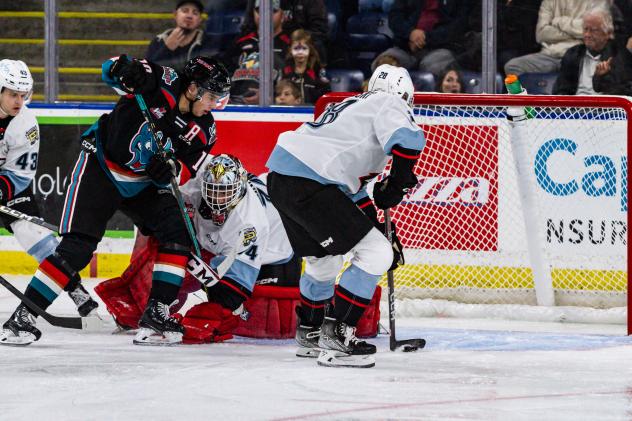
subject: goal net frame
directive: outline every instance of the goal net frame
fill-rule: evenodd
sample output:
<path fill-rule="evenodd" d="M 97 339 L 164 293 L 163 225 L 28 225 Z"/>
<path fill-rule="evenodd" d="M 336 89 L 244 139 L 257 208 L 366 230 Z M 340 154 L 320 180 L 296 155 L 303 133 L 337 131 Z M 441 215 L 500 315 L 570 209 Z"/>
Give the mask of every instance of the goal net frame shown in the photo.
<path fill-rule="evenodd" d="M 625 133 L 626 138 L 625 155 L 621 157 L 620 184 L 621 206 L 625 202 L 626 234 L 620 233 L 621 237 L 625 235 L 626 243 L 624 278 L 626 291 L 619 295 L 619 300 L 623 299 L 623 306 L 630 308 L 632 298 L 628 292 L 630 288 L 630 278 L 627 266 L 631 257 L 630 240 L 632 236 L 629 229 L 630 215 L 627 209 L 627 187 L 630 170 L 628 157 L 632 140 L 632 98 L 613 96 L 500 95 L 490 94 L 479 95 L 416 93 L 414 99 L 416 120 L 427 132 L 427 106 L 437 110 L 448 109 L 453 110 L 450 118 L 467 119 L 472 115 L 460 115 L 460 110 L 471 110 L 479 108 L 483 110 L 495 110 L 496 115 L 488 119 L 487 126 L 494 126 L 493 119 L 499 119 L 499 109 L 506 113 L 507 107 L 527 108 L 527 113 L 540 109 L 571 110 L 593 110 L 595 120 L 607 120 L 600 112 L 606 113 L 610 110 L 623 110 L 626 122 L 617 124 L 626 126 L 621 130 L 617 130 L 617 134 Z M 626 312 L 625 307 L 619 307 L 619 313 L 613 318 L 621 321 L 612 322 L 612 317 L 608 314 L 609 308 L 595 309 L 600 312 L 599 317 L 593 318 L 593 313 L 588 314 L 586 309 L 580 308 L 573 310 L 575 304 L 561 304 L 554 297 L 552 287 L 546 288 L 538 287 L 538 282 L 551 285 L 550 274 L 553 269 L 542 256 L 534 236 L 527 234 L 526 248 L 535 292 L 533 309 L 541 313 L 543 309 L 557 310 L 550 320 L 595 323 L 627 323 L 628 334 L 632 334 L 632 312 Z M 527 232 L 537 224 L 537 215 L 528 209 L 537 207 L 532 203 L 538 199 L 525 182 L 521 182 L 520 177 L 516 177 L 517 188 L 522 210 L 522 216 Z M 530 137 L 529 127 L 511 124 L 511 148 L 516 161 L 511 164 L 518 173 L 527 169 L 524 164 L 533 165 L 533 162 L 520 162 L 519 156 L 527 153 L 518 149 L 525 146 L 524 140 Z M 317 101 L 314 111 L 315 120 L 330 104 L 340 102 L 346 98 L 359 94 L 347 92 L 328 93 Z M 538 115 L 534 118 L 543 121 L 547 119 L 555 120 L 556 117 Z M 489 308 L 485 308 L 480 312 L 473 312 L 471 317 L 477 318 L 479 314 L 489 312 Z M 506 311 L 510 313 L 515 312 L 518 306 L 509 304 Z M 513 141 L 520 135 L 524 138 L 520 146 Z M 418 315 L 431 315 L 425 310 L 421 310 Z M 457 125 L 478 125 L 468 121 Z M 592 115 L 586 116 L 582 120 L 593 120 Z M 536 317 L 538 321 L 550 321 L 545 318 L 540 319 Z M 397 206 L 393 211 L 397 216 Z M 590 292 L 580 291 L 581 295 Z M 488 304 L 482 301 L 482 307 Z M 410 315 L 417 315 L 413 310 Z"/>

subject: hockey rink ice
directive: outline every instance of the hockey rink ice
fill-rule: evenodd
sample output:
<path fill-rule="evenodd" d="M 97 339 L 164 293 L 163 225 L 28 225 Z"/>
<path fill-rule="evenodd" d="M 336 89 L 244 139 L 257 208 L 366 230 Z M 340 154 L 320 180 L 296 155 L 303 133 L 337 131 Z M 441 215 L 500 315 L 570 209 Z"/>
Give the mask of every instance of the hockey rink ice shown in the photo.
<path fill-rule="evenodd" d="M 632 418 L 632 339 L 624 335 L 624 326 L 601 326 L 559 325 L 545 328 L 558 332 L 542 334 L 544 327 L 534 323 L 444 319 L 398 319 L 399 339 L 423 336 L 428 342 L 427 348 L 416 353 L 389 352 L 387 334 L 372 340 L 379 346 L 375 367 L 368 369 L 319 367 L 314 360 L 295 358 L 293 340 L 256 340 L 239 338 L 220 344 L 149 347 L 133 346 L 131 334 L 111 335 L 114 326 L 103 307 L 99 309 L 107 321 L 102 329 L 90 333 L 52 327 L 40 319 L 37 326 L 44 332 L 41 340 L 25 348 L 0 346 L 0 420 L 7 420 L 313 420 L 628 420 Z M 4 323 L 19 301 L 0 286 L 0 317 Z M 64 293 L 50 309 L 56 315 L 76 315 L 72 301 Z M 26 287 L 27 277 L 5 276 L 22 290 Z M 91 290 L 97 281 L 86 280 L 85 286 Z"/>

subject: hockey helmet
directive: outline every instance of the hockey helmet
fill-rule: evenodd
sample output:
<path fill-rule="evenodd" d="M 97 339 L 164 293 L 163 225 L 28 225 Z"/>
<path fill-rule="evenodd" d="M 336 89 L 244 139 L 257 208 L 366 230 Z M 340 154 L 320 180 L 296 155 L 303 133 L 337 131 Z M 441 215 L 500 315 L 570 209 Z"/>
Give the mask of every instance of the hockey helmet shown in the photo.
<path fill-rule="evenodd" d="M 28 94 L 24 101 L 29 103 L 33 87 L 33 79 L 27 65 L 23 61 L 4 59 L 0 61 L 0 88 L 2 89 L 7 88 L 19 92 Z"/>
<path fill-rule="evenodd" d="M 230 76 L 225 66 L 216 59 L 202 56 L 198 56 L 190 60 L 184 68 L 184 75 L 187 80 L 194 83 L 203 90 L 198 92 L 197 100 L 201 99 L 203 91 L 207 91 L 218 97 L 218 105 L 225 106 L 228 100 L 231 84 Z"/>
<path fill-rule="evenodd" d="M 228 154 L 222 154 L 212 158 L 202 174 L 202 182 L 201 186 L 203 199 L 211 210 L 213 223 L 217 225 L 222 225 L 227 218 L 231 210 L 236 206 L 246 193 L 247 185 L 247 172 L 242 165 L 238 158 Z"/>
<path fill-rule="evenodd" d="M 398 96 L 405 100 L 409 107 L 413 108 L 414 91 L 414 87 L 408 71 L 402 67 L 393 66 L 388 64 L 382 64 L 376 68 L 369 81 L 368 86 L 368 91 L 381 91 Z"/>

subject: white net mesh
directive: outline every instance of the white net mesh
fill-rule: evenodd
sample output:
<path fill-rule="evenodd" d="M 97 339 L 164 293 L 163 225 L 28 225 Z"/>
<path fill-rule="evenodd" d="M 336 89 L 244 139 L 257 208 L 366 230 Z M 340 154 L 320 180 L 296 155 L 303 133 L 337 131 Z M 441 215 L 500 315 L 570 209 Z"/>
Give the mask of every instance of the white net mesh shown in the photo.
<path fill-rule="evenodd" d="M 627 302 L 627 137 L 629 121 L 625 109 L 578 106 L 531 106 L 527 110 L 531 118 L 522 123 L 510 124 L 507 118 L 507 99 L 516 97 L 489 95 L 479 105 L 470 98 L 469 105 L 433 105 L 433 101 L 450 102 L 445 95 L 416 95 L 414 115 L 426 135 L 426 144 L 416 169 L 419 183 L 391 213 L 405 250 L 406 264 L 395 271 L 396 297 L 401 298 L 438 299 L 475 304 L 517 304 L 536 305 L 548 288 L 557 306 L 579 306 L 597 308 L 625 307 Z M 534 262 L 541 270 L 537 289 L 534 279 Z M 529 106 L 531 97 L 524 97 L 522 106 Z"/>

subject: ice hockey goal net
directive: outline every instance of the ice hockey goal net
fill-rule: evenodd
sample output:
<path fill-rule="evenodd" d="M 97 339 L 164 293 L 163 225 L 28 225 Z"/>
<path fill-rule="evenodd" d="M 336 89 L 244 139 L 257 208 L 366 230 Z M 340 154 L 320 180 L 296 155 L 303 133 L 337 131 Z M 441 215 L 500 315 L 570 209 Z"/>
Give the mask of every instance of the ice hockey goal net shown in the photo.
<path fill-rule="evenodd" d="M 398 312 L 410 315 L 458 315 L 463 312 L 475 317 L 501 317 L 583 322 L 626 323 L 628 298 L 628 213 L 627 209 L 628 147 L 631 137 L 632 102 L 630 98 L 601 96 L 581 97 L 494 95 L 459 95 L 415 94 L 414 117 L 424 131 L 426 144 L 416 169 L 419 183 L 391 213 L 405 250 L 406 264 L 394 272 Z M 316 105 L 315 116 L 352 94 L 336 93 L 324 96 Z M 507 121 L 507 107 L 525 107 L 530 118 L 520 123 Z"/>

